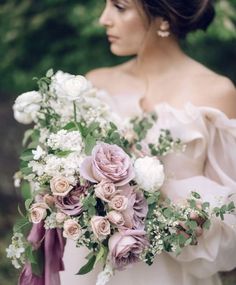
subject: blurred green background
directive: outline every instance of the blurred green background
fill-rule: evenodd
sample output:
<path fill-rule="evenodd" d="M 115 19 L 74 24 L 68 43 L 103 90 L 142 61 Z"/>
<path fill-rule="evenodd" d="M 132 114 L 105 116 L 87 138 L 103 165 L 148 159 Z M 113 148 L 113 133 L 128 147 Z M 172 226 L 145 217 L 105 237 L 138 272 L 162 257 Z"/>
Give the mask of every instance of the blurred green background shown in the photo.
<path fill-rule="evenodd" d="M 49 68 L 58 69 L 76 74 L 83 74 L 96 67 L 113 65 L 121 62 L 126 59 L 114 57 L 110 52 L 103 28 L 98 25 L 98 19 L 105 1 L 88 0 L 0 0 L 0 37 L 1 41 L 0 50 L 0 146 L 1 153 L 0 161 L 0 285 L 13 285 L 17 283 L 17 273 L 11 266 L 5 256 L 5 247 L 10 242 L 11 228 L 17 214 L 17 204 L 21 203 L 19 190 L 14 189 L 12 177 L 18 166 L 18 158 L 24 126 L 18 124 L 14 121 L 11 108 L 16 96 L 25 91 L 35 89 L 35 82 L 31 79 L 35 76 L 41 77 Z M 218 0 L 216 4 L 217 15 L 214 22 L 207 32 L 199 32 L 191 34 L 182 44 L 187 53 L 212 69 L 231 78 L 236 84 L 236 0 Z M 236 285 L 236 273 L 232 272 L 221 274 L 225 285 Z"/>

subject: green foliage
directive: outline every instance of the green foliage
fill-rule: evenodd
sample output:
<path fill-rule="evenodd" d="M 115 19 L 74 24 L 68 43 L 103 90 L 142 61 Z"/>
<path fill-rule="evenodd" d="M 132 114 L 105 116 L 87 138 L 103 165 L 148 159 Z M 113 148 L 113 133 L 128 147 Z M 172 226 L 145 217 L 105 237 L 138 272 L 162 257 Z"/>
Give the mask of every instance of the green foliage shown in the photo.
<path fill-rule="evenodd" d="M 0 53 L 1 60 L 0 75 L 0 93 L 18 93 L 35 88 L 35 84 L 31 79 L 36 75 L 40 77 L 50 68 L 56 70 L 61 69 L 76 74 L 83 74 L 96 67 L 113 65 L 124 60 L 111 55 L 105 35 L 104 29 L 98 24 L 98 19 L 104 5 L 103 1 L 91 0 L 81 1 L 73 0 L 69 1 L 63 0 L 52 0 L 36 1 L 24 0 L 20 1 L 16 0 L 3 0 L 0 4 L 0 16 L 1 20 L 0 31 L 1 40 Z M 235 26 L 236 16 L 236 4 L 234 0 L 218 0 L 216 5 L 217 9 L 217 16 L 213 24 L 209 29 L 206 36 L 203 32 L 198 32 L 189 36 L 187 40 L 183 45 L 187 52 L 194 57 L 216 70 L 229 76 L 236 81 L 234 70 L 234 64 L 236 56 L 235 46 L 236 40 L 236 31 Z"/>

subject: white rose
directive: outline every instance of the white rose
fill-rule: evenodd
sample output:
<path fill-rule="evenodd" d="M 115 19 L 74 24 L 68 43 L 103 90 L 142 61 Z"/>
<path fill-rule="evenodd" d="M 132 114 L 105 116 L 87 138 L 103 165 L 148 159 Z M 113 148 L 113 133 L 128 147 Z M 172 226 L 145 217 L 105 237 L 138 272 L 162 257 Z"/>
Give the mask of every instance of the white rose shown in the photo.
<path fill-rule="evenodd" d="M 106 236 L 110 234 L 110 224 L 106 217 L 98 216 L 93 216 L 91 220 L 91 224 L 93 232 L 98 239 L 102 239 L 106 237 Z"/>
<path fill-rule="evenodd" d="M 56 176 L 58 177 L 53 177 L 50 181 L 50 187 L 53 194 L 53 195 L 60 196 L 65 196 L 72 190 L 73 186 L 71 186 L 67 178 L 60 176 Z"/>
<path fill-rule="evenodd" d="M 74 240 L 78 240 L 78 239 L 81 235 L 81 227 L 76 221 L 72 219 L 69 219 L 64 222 L 64 227 L 63 235 L 66 239 L 67 238 Z"/>
<path fill-rule="evenodd" d="M 160 189 L 164 182 L 165 176 L 164 171 L 164 167 L 156 157 L 152 157 L 147 156 L 140 158 L 136 159 L 135 164 L 134 162 L 135 179 L 137 183 L 140 187 L 141 188 L 146 191 L 152 193 Z"/>
<path fill-rule="evenodd" d="M 88 91 L 91 87 L 92 87 L 90 82 L 84 77 L 80 75 L 75 76 L 68 73 L 64 73 L 61 71 L 59 71 L 52 77 L 51 90 L 56 93 L 57 96 L 62 99 L 66 99 L 70 101 L 74 101 L 80 98 L 81 94 Z"/>
<path fill-rule="evenodd" d="M 90 87 L 91 89 L 91 85 L 89 81 L 84 77 L 80 75 L 77 75 L 70 79 L 65 82 L 64 87 L 65 92 L 67 95 L 68 100 L 73 101 L 74 101 L 80 98 L 81 94 L 89 90 Z"/>
<path fill-rule="evenodd" d="M 33 122 L 35 120 L 37 112 L 40 110 L 40 105 L 42 98 L 41 94 L 38 92 L 34 91 L 30 91 L 22 94 L 16 98 L 15 102 L 13 106 L 14 116 L 17 121 L 24 124 L 29 124 Z"/>
<path fill-rule="evenodd" d="M 47 212 L 48 207 L 47 204 L 38 202 L 40 203 L 34 203 L 31 207 L 29 211 L 30 212 L 30 216 L 32 223 L 36 223 L 35 224 L 39 223 L 44 219 L 46 218 Z"/>

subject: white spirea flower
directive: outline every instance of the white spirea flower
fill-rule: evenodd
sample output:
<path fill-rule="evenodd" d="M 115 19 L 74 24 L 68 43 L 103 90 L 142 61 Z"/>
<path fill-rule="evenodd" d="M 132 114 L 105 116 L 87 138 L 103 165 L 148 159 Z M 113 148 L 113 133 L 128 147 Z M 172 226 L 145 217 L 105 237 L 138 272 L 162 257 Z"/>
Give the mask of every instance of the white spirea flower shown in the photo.
<path fill-rule="evenodd" d="M 55 150 L 59 149 L 63 151 L 74 151 L 81 152 L 83 147 L 83 143 L 81 135 L 79 131 L 73 131 L 69 132 L 66 130 L 61 130 L 56 133 L 52 133 L 49 137 L 47 143 L 48 146 Z"/>
<path fill-rule="evenodd" d="M 34 157 L 33 156 L 34 160 L 38 160 L 43 157 L 46 153 L 42 148 L 38 145 L 36 149 L 37 150 L 32 150 L 32 155 L 33 153 Z"/>
<path fill-rule="evenodd" d="M 17 121 L 23 124 L 29 124 L 33 122 L 36 118 L 37 113 L 40 109 L 41 108 L 40 104 L 42 100 L 42 97 L 40 93 L 35 91 L 31 91 L 24 93 L 17 97 L 13 106 L 14 116 Z"/>
<path fill-rule="evenodd" d="M 165 177 L 164 172 L 164 167 L 156 157 L 152 157 L 147 156 L 140 158 L 136 159 L 135 163 L 134 164 L 135 175 L 135 179 L 137 183 L 140 187 L 141 188 L 146 191 L 152 193 L 160 189 L 164 182 Z"/>

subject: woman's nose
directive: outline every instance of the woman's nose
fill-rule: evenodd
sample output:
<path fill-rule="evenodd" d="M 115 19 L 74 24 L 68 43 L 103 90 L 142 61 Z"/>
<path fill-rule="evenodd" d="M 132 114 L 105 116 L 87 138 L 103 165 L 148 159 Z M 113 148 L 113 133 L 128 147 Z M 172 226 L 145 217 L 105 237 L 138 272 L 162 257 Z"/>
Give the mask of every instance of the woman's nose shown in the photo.
<path fill-rule="evenodd" d="M 99 19 L 99 23 L 103 26 L 108 27 L 112 25 L 112 18 L 110 14 L 109 9 L 107 6 L 103 11 Z"/>

